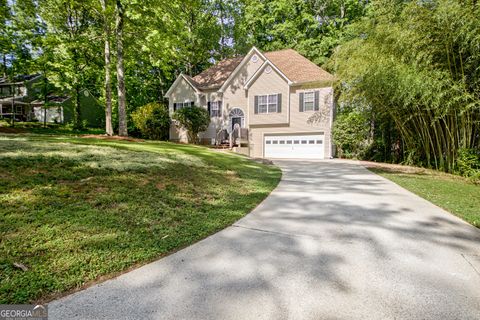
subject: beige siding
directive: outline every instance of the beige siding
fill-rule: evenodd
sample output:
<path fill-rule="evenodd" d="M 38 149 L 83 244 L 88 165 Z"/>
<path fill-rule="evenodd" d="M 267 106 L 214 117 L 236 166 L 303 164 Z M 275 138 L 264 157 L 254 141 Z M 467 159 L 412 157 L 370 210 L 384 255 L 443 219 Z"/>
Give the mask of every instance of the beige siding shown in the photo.
<path fill-rule="evenodd" d="M 173 112 L 173 103 L 180 102 L 193 101 L 196 103 L 198 103 L 196 94 L 194 89 L 182 78 L 180 81 L 172 91 L 169 97 L 169 112 L 171 116 Z M 183 129 L 179 127 L 172 123 L 170 130 L 170 140 L 180 142 L 187 143 L 188 141 L 186 133 Z"/>
<path fill-rule="evenodd" d="M 290 121 L 288 125 L 276 126 L 254 127 L 249 129 L 250 141 L 250 155 L 253 157 L 264 157 L 264 136 L 270 134 L 291 134 L 314 133 L 324 133 L 325 136 L 324 143 L 325 148 L 324 153 L 326 158 L 331 157 L 331 120 L 333 104 L 333 90 L 331 87 L 327 88 L 305 89 L 293 87 L 290 88 L 290 113 L 289 115 Z M 318 90 L 320 91 L 319 103 L 320 105 L 320 111 L 299 112 L 299 91 Z M 322 113 L 321 121 L 313 123 L 308 123 L 308 119 L 316 113 Z"/>
<path fill-rule="evenodd" d="M 203 143 L 211 144 L 215 138 L 217 133 L 222 127 L 222 117 L 215 117 L 210 119 L 210 124 L 207 130 L 199 135 L 200 137 L 203 141 Z M 207 91 L 204 95 L 201 100 L 201 106 L 208 109 L 208 101 L 222 101 L 222 94 L 216 91 Z M 223 105 L 222 108 L 223 110 Z"/>
<path fill-rule="evenodd" d="M 286 80 L 272 68 L 270 73 L 268 73 L 263 69 L 260 74 L 250 86 L 248 91 L 249 107 L 249 126 L 262 125 L 273 125 L 288 124 L 288 104 L 289 86 Z M 263 114 L 254 114 L 254 97 L 257 95 L 266 95 L 268 94 L 282 94 L 281 108 L 281 112 L 277 113 Z"/>
<path fill-rule="evenodd" d="M 265 61 L 258 55 L 258 59 L 255 63 L 251 59 L 245 63 L 228 85 L 224 92 L 223 98 L 224 103 L 223 116 L 224 121 L 228 122 L 228 116 L 231 110 L 235 108 L 239 108 L 243 110 L 245 117 L 245 125 L 248 126 L 248 98 L 246 90 L 244 89 L 244 85 L 263 63 Z"/>

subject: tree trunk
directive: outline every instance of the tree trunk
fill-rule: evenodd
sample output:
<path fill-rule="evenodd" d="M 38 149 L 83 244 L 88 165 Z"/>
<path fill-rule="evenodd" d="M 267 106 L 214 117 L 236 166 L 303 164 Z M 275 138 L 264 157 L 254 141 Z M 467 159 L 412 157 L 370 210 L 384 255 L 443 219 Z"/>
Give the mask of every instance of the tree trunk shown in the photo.
<path fill-rule="evenodd" d="M 3 77 L 6 78 L 7 76 L 7 69 L 8 71 L 6 59 L 6 54 L 3 54 Z"/>
<path fill-rule="evenodd" d="M 118 102 L 119 129 L 119 136 L 127 136 L 128 134 L 127 130 L 126 107 L 126 98 L 124 76 L 123 53 L 123 24 L 124 10 L 120 0 L 116 0 L 116 28 L 117 50 L 117 80 Z"/>
<path fill-rule="evenodd" d="M 81 129 L 82 127 L 81 115 L 80 104 L 80 88 L 78 82 L 75 86 L 75 94 L 74 113 L 74 125 L 75 129 Z"/>
<path fill-rule="evenodd" d="M 48 79 L 46 73 L 46 69 L 44 65 L 43 72 L 43 94 L 44 106 L 43 104 L 44 110 L 44 128 L 46 128 L 47 124 L 47 114 L 48 96 Z"/>
<path fill-rule="evenodd" d="M 12 104 L 11 102 L 12 108 L 12 119 L 11 124 L 13 128 L 15 125 L 15 120 L 16 112 L 15 107 L 16 109 L 15 102 L 15 93 L 16 87 L 15 89 L 15 84 L 13 84 L 12 89 L 13 89 L 12 98 Z M 13 77 L 12 78 L 13 80 Z"/>
<path fill-rule="evenodd" d="M 109 40 L 110 36 L 110 27 L 107 19 L 106 6 L 106 0 L 101 0 L 102 7 L 105 21 L 104 22 L 104 32 L 105 42 L 104 47 L 105 69 L 105 102 L 106 104 L 105 113 L 106 135 L 113 136 L 112 117 L 112 101 L 111 80 L 110 67 L 111 63 L 110 54 L 110 44 Z"/>

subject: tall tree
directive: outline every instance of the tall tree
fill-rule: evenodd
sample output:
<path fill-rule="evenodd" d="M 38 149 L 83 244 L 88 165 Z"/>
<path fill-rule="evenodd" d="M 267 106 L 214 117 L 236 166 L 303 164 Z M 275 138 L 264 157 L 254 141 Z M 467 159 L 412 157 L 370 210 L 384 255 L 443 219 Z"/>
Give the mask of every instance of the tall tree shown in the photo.
<path fill-rule="evenodd" d="M 478 69 L 480 58 L 478 47 L 480 40 L 480 25 L 477 20 L 480 15 L 480 8 L 475 1 L 445 0 L 438 0 L 426 2 L 409 2 L 386 0 L 378 0 L 373 2 L 368 18 L 355 26 L 356 37 L 339 48 L 332 61 L 332 66 L 344 83 L 342 97 L 345 102 L 361 99 L 373 107 L 377 123 L 381 118 L 394 124 L 401 137 L 400 144 L 404 146 L 403 161 L 444 170 L 450 172 L 455 171 L 458 166 L 458 157 L 462 150 L 480 150 L 480 76 Z"/>
<path fill-rule="evenodd" d="M 118 103 L 119 131 L 120 136 L 128 136 L 127 125 L 126 95 L 125 84 L 125 79 L 123 55 L 124 52 L 123 43 L 124 11 L 124 9 L 121 0 L 116 0 L 116 26 L 115 31 L 117 46 L 117 81 Z"/>
<path fill-rule="evenodd" d="M 102 9 L 103 19 L 104 44 L 105 76 L 105 124 L 106 134 L 110 136 L 113 135 L 112 118 L 112 101 L 111 78 L 111 65 L 110 42 L 110 38 L 111 34 L 110 27 L 109 13 L 107 10 L 107 0 L 100 0 Z"/>
<path fill-rule="evenodd" d="M 97 81 L 100 63 L 101 50 L 98 44 L 97 36 L 93 27 L 97 22 L 94 18 L 91 10 L 92 6 L 91 1 L 77 0 L 44 0 L 40 2 L 40 16 L 47 26 L 47 35 L 50 39 L 49 43 L 53 52 L 51 63 L 52 66 L 50 79 L 55 86 L 72 96 L 74 103 L 74 126 L 78 128 L 82 127 L 80 103 L 80 93 L 84 88 L 97 86 Z"/>

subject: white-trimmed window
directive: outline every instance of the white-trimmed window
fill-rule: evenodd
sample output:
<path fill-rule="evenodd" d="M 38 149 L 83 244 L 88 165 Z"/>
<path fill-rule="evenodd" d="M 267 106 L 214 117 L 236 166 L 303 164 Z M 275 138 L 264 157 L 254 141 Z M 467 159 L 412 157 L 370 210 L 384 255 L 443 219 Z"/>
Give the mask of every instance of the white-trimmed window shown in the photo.
<path fill-rule="evenodd" d="M 210 113 L 210 117 L 220 117 L 221 115 L 221 101 L 212 101 L 210 102 L 209 103 Z"/>
<path fill-rule="evenodd" d="M 258 97 L 258 113 L 268 113 L 268 95 L 263 95 Z"/>
<path fill-rule="evenodd" d="M 270 95 L 262 95 L 258 96 L 258 114 L 276 113 L 279 112 L 279 98 L 278 100 L 279 95 L 277 94 L 274 94 Z"/>
<path fill-rule="evenodd" d="M 305 92 L 304 95 L 304 99 L 303 104 L 304 102 L 303 109 L 305 111 L 313 111 L 315 108 L 315 94 L 312 90 L 312 92 Z"/>
<path fill-rule="evenodd" d="M 188 101 L 182 102 L 175 102 L 174 105 L 174 111 L 178 110 L 182 108 L 192 106 L 193 104 L 193 102 L 186 100 Z"/>

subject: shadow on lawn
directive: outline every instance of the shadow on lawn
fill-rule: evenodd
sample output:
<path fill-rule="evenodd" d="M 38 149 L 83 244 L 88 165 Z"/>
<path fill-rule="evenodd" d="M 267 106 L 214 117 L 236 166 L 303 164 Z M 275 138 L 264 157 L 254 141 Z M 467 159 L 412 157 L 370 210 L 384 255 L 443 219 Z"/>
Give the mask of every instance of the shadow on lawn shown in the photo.
<path fill-rule="evenodd" d="M 379 318 L 375 312 L 391 312 L 398 305 L 400 314 L 416 304 L 423 303 L 415 294 L 433 287 L 441 293 L 449 292 L 448 298 L 453 305 L 437 305 L 427 304 L 417 312 L 425 317 L 444 318 L 453 311 L 470 310 L 475 297 L 467 297 L 449 282 L 437 279 L 435 274 L 425 274 L 423 269 L 405 270 L 404 258 L 435 262 L 435 255 L 447 251 L 478 253 L 480 232 L 447 214 L 441 212 L 425 201 L 410 194 L 362 168 L 350 163 L 304 162 L 279 162 L 284 172 L 284 178 L 276 190 L 251 214 L 236 222 L 234 226 L 180 252 L 137 270 L 118 279 L 54 303 L 54 310 L 60 314 L 93 318 L 100 312 L 119 319 L 133 313 L 145 319 L 169 318 L 254 318 L 260 315 L 270 319 L 301 318 L 310 312 L 321 318 L 352 318 L 356 311 L 368 306 L 373 309 L 372 318 Z M 396 287 L 379 289 L 374 300 L 365 300 L 363 293 L 368 293 L 382 282 L 383 277 L 405 278 L 397 286 L 411 285 L 404 293 Z M 291 314 L 298 307 L 304 314 Z M 433 291 L 429 291 L 428 299 L 435 299 Z M 313 165 L 319 170 L 310 170 Z"/>
<path fill-rule="evenodd" d="M 147 152 L 132 153 L 116 149 L 107 150 L 102 147 L 39 143 L 33 145 L 26 141 L 14 141 L 12 145 L 1 145 L 3 154 L 0 158 L 2 180 L 0 184 L 2 208 L 0 212 L 0 231 L 3 237 L 0 243 L 2 279 L 0 287 L 0 303 L 28 302 L 54 292 L 65 291 L 102 275 L 123 270 L 136 263 L 149 261 L 166 253 L 197 241 L 237 220 L 248 212 L 265 197 L 278 181 L 278 171 L 235 157 L 223 161 L 226 156 L 218 155 L 216 164 L 212 157 L 207 164 L 202 157 L 185 149 L 165 156 Z M 13 262 L 21 262 L 29 267 L 27 273 L 15 268 Z"/>

